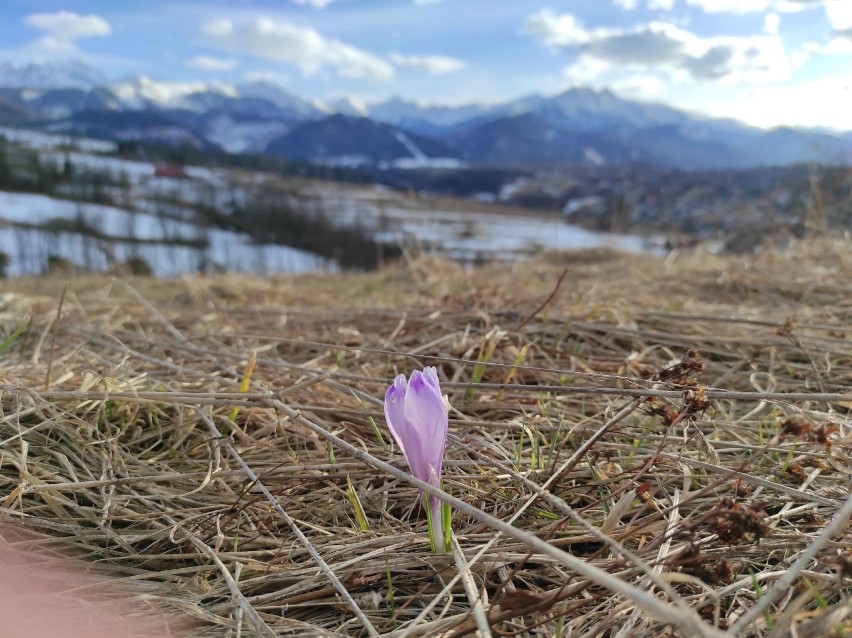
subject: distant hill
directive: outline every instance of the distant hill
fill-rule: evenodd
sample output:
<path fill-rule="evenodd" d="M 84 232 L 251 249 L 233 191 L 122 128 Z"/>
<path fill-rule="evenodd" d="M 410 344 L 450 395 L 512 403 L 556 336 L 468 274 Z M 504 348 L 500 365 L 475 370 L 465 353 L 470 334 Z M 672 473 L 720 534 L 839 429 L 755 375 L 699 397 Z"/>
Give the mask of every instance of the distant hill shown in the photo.
<path fill-rule="evenodd" d="M 407 158 L 420 159 L 425 166 L 433 159 L 453 159 L 458 155 L 442 142 L 404 131 L 396 127 L 364 118 L 337 114 L 322 119 L 304 123 L 270 143 L 266 149 L 266 153 L 294 160 L 305 160 L 318 163 L 349 166 L 386 164 L 390 166 L 399 160 Z"/>
<path fill-rule="evenodd" d="M 9 126 L 15 126 L 25 124 L 33 119 L 32 113 L 16 104 L 6 102 L 0 94 L 0 125 Z"/>
<path fill-rule="evenodd" d="M 447 140 L 469 163 L 499 167 L 523 167 L 540 168 L 559 165 L 621 165 L 637 159 L 630 157 L 631 152 L 629 147 L 595 133 L 571 131 L 553 126 L 538 114 L 526 113 L 485 122 L 469 130 L 460 132 Z"/>
<path fill-rule="evenodd" d="M 125 141 L 149 141 L 165 143 L 176 146 L 189 145 L 198 148 L 216 148 L 205 137 L 159 112 L 152 110 L 128 111 L 114 111 L 86 110 L 78 112 L 67 118 L 49 123 L 44 127 L 53 132 L 70 133 L 84 136 Z"/>

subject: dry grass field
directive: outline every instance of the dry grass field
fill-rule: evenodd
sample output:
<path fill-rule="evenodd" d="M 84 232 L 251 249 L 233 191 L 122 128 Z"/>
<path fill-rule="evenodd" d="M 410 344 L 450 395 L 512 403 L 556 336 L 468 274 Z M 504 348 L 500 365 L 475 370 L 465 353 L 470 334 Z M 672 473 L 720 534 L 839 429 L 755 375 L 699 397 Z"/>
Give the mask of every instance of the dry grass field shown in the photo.
<path fill-rule="evenodd" d="M 0 327 L 14 337 L 0 340 L 0 524 L 83 561 L 138 605 L 133 614 L 177 616 L 175 632 L 192 636 L 579 637 L 749 636 L 790 637 L 852 636 L 852 496 L 852 246 L 840 240 L 814 240 L 748 257 L 720 257 L 699 252 L 659 258 L 598 251 L 544 255 L 528 261 L 467 271 L 427 256 L 371 273 L 257 279 L 233 276 L 171 280 L 84 278 L 3 281 Z M 385 425 L 381 399 L 393 376 L 434 364 L 452 406 L 442 496 L 452 507 L 452 552 L 432 555 L 418 488 Z"/>

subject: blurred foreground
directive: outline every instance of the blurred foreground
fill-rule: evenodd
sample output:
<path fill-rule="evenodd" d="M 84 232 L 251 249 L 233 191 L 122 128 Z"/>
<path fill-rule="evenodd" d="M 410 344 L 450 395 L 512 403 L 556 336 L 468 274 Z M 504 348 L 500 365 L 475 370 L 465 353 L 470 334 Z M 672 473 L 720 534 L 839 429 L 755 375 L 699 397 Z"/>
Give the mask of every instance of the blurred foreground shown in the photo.
<path fill-rule="evenodd" d="M 6 522 L 0 532 L 0 635 L 6 638 L 142 638 L 187 635 L 174 633 L 178 623 L 151 604 L 144 602 L 131 581 L 97 575 L 88 562 L 69 558 L 67 548 L 64 552 L 57 549 L 57 543 L 46 536 L 36 540 L 22 535 L 19 526 Z"/>
<path fill-rule="evenodd" d="M 852 465 L 852 304 L 852 246 L 822 239 L 746 257 L 674 253 L 666 259 L 598 250 L 554 254 L 466 271 L 451 262 L 425 257 L 367 274 L 316 274 L 263 279 L 236 275 L 175 280 L 79 278 L 66 285 L 61 279 L 10 279 L 2 300 L 6 333 L 32 322 L 0 351 L 0 436 L 5 442 L 0 481 L 6 494 L 3 515 L 40 534 L 63 540 L 82 557 L 107 569 L 162 608 L 191 616 L 203 625 L 193 636 L 275 635 L 304 636 L 464 636 L 482 630 L 482 622 L 513 635 L 601 635 L 666 636 L 700 626 L 704 635 L 841 636 L 852 632 L 849 469 Z M 432 556 L 415 488 L 373 467 L 371 458 L 406 467 L 385 428 L 380 398 L 394 374 L 435 364 L 452 407 L 444 489 L 468 503 L 548 542 L 553 553 L 535 552 L 517 538 L 498 534 L 465 511 L 452 514 L 459 557 Z M 237 458 L 238 454 L 321 555 L 363 613 L 360 622 Z M 614 591 L 605 580 L 580 576 L 553 556 L 562 549 L 624 582 L 631 589 Z M 364 452 L 361 458 L 351 456 L 317 431 L 332 433 Z M 637 592 L 650 592 L 673 610 L 663 618 Z"/>

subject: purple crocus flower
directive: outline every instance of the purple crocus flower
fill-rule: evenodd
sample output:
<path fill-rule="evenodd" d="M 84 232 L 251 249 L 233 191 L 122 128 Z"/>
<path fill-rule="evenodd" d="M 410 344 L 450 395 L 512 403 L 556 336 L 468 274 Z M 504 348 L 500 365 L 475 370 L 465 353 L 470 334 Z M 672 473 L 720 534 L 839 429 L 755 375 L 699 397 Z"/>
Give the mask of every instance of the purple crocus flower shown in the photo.
<path fill-rule="evenodd" d="M 436 487 L 440 487 L 443 459 L 448 429 L 448 403 L 441 393 L 437 372 L 434 367 L 425 367 L 422 373 L 416 370 L 412 372 L 408 381 L 403 374 L 398 375 L 386 392 L 384 406 L 385 415 L 390 431 L 406 459 L 413 476 Z M 445 551 L 440 499 L 429 496 L 429 506 L 432 525 L 431 533 L 436 553 L 441 553 Z"/>

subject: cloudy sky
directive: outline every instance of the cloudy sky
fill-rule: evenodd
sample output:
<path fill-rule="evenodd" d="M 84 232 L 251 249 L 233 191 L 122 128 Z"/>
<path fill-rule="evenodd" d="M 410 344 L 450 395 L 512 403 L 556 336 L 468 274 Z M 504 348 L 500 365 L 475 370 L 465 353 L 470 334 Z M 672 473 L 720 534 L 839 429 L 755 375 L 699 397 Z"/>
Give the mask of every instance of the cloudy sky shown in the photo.
<path fill-rule="evenodd" d="M 395 96 L 432 103 L 495 102 L 534 93 L 554 94 L 573 86 L 608 87 L 623 97 L 660 102 L 712 116 L 729 116 L 763 127 L 784 124 L 852 129 L 852 0 L 206 0 L 148 0 L 133 2 L 98 0 L 3 0 L 0 10 L 0 60 L 81 59 L 96 66 L 109 77 L 118 81 L 141 75 L 168 82 L 238 83 L 256 79 L 268 79 L 304 96 L 326 99 L 347 95 L 369 102 Z"/>

